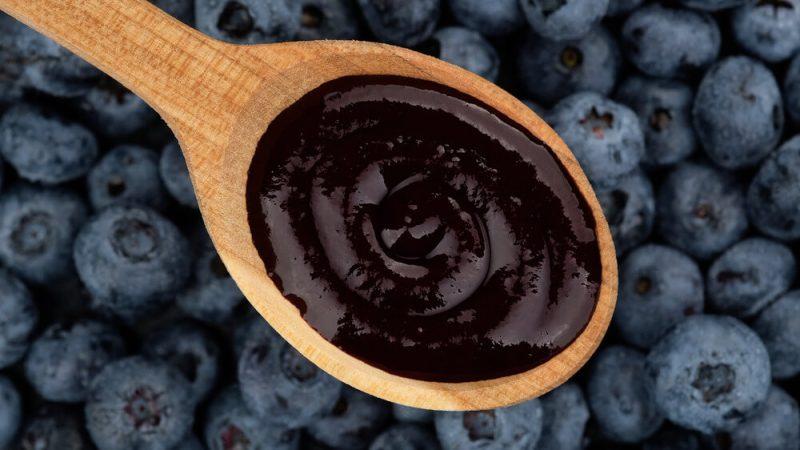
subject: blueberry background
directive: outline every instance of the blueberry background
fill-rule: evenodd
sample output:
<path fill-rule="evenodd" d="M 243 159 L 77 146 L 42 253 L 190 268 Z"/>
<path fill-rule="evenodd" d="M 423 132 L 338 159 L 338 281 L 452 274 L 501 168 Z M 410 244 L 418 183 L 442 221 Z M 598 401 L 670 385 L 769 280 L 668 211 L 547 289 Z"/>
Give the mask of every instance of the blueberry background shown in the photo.
<path fill-rule="evenodd" d="M 302 39 L 365 39 L 407 46 L 472 70 L 506 88 L 549 122 L 572 148 L 595 187 L 614 235 L 621 266 L 618 312 L 598 354 L 570 382 L 539 399 L 505 409 L 457 413 L 431 412 L 393 405 L 342 385 L 295 352 L 252 311 L 227 273 L 204 231 L 183 159 L 171 133 L 150 108 L 129 91 L 46 38 L 0 13 L 0 450 L 287 450 L 800 449 L 800 287 L 796 271 L 800 234 L 800 0 L 691 0 L 650 2 L 634 0 L 152 0 L 159 7 L 213 37 L 242 44 Z"/>

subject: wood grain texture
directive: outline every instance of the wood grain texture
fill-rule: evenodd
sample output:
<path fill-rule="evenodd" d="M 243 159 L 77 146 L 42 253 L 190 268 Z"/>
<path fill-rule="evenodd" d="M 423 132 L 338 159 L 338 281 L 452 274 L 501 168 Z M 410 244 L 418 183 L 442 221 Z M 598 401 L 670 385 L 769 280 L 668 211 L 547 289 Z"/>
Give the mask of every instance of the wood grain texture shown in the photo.
<path fill-rule="evenodd" d="M 532 111 L 503 90 L 472 73 L 424 55 L 388 45 L 349 41 L 320 41 L 251 46 L 235 46 L 210 39 L 163 14 L 144 0 L 0 0 L 0 8 L 77 53 L 127 86 L 155 108 L 177 135 L 187 160 L 205 223 L 225 265 L 250 302 L 288 342 L 321 368 L 350 385 L 386 400 L 417 407 L 447 410 L 485 409 L 506 406 L 542 395 L 567 380 L 587 361 L 602 340 L 611 319 L 617 295 L 617 270 L 615 252 L 609 229 L 597 200 L 585 176 L 569 149 L 550 127 Z M 257 142 L 272 119 L 283 109 L 320 84 L 342 76 L 361 74 L 393 74 L 430 80 L 454 87 L 488 104 L 524 126 L 549 145 L 566 168 L 590 206 L 597 224 L 603 274 L 597 307 L 588 326 L 572 345 L 543 365 L 517 375 L 477 382 L 444 383 L 413 380 L 386 373 L 342 352 L 309 327 L 292 304 L 284 299 L 268 276 L 250 237 L 245 201 L 246 174 Z"/>

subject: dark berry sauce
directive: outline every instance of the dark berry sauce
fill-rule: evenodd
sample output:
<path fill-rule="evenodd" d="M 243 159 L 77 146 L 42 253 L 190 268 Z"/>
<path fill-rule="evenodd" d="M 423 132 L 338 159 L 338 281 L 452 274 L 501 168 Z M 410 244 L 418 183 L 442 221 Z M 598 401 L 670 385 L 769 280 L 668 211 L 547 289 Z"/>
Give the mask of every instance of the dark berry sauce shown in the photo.
<path fill-rule="evenodd" d="M 417 379 L 453 382 L 489 379 L 527 371 L 556 355 L 581 333 L 594 311 L 601 278 L 600 258 L 591 210 L 548 147 L 510 119 L 472 97 L 436 83 L 394 76 L 345 77 L 321 85 L 281 113 L 269 126 L 259 144 L 249 172 L 247 195 L 249 221 L 255 244 L 273 281 L 314 329 L 345 352 L 388 372 Z"/>

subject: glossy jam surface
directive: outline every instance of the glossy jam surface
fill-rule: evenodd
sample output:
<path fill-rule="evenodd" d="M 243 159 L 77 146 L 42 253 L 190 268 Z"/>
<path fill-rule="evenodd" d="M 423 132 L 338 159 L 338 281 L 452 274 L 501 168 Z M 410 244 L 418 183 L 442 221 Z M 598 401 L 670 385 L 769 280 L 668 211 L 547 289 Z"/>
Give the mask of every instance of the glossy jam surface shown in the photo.
<path fill-rule="evenodd" d="M 314 329 L 345 352 L 388 372 L 417 379 L 454 382 L 489 379 L 526 371 L 548 360 L 569 345 L 587 325 L 595 306 L 602 274 L 592 212 L 565 171 L 546 146 L 508 118 L 471 97 L 435 83 L 401 77 L 363 76 L 332 80 L 303 97 L 273 120 L 260 142 L 249 172 L 247 199 L 252 236 L 272 280 Z"/>

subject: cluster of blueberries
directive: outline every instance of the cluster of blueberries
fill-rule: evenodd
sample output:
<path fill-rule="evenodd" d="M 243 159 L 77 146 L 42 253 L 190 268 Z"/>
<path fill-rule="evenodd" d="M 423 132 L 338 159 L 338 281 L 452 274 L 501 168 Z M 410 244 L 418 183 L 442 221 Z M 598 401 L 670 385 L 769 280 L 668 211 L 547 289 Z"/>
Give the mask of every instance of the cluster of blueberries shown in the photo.
<path fill-rule="evenodd" d="M 307 361 L 252 312 L 221 263 L 203 229 L 181 151 L 168 130 L 139 98 L 45 37 L 0 13 L 0 153 L 3 165 L 0 210 L 0 449 L 50 450 L 346 450 L 743 449 L 799 449 L 800 298 L 795 253 L 800 235 L 800 135 L 800 65 L 800 0 L 682 0 L 661 3 L 638 0 L 153 0 L 160 8 L 217 39 L 246 44 L 298 39 L 367 39 L 411 47 L 471 70 L 522 97 L 565 139 L 594 185 L 611 227 L 620 261 L 620 296 L 611 331 L 594 359 L 571 381 L 539 399 L 508 408 L 476 412 L 434 412 L 393 405 L 342 385 Z"/>

